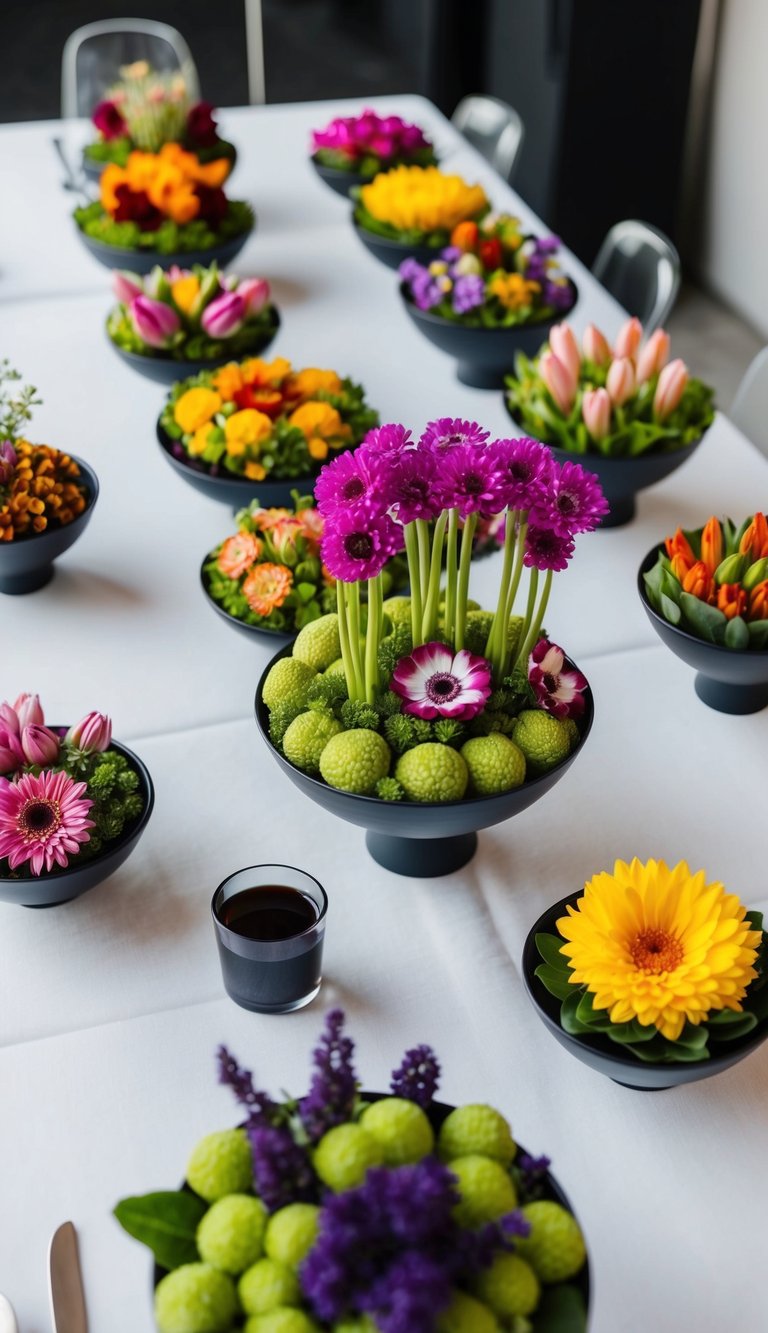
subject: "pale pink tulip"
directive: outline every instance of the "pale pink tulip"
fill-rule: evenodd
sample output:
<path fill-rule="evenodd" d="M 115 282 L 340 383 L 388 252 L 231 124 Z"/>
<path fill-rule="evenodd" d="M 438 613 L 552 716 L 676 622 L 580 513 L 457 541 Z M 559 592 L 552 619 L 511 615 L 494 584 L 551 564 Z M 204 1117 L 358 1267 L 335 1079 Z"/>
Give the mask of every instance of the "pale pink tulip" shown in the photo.
<path fill-rule="evenodd" d="M 115 270 L 113 274 L 112 283 L 115 295 L 119 301 L 127 305 L 136 297 L 143 295 L 144 290 L 139 276 L 126 271 Z"/>
<path fill-rule="evenodd" d="M 666 365 L 661 371 L 655 392 L 653 405 L 654 413 L 658 421 L 664 422 L 678 406 L 685 390 L 689 378 L 687 368 L 682 359 L 678 358 Z"/>
<path fill-rule="evenodd" d="M 635 358 L 639 346 L 643 335 L 642 325 L 637 317 L 632 317 L 621 327 L 614 346 L 614 358 Z"/>
<path fill-rule="evenodd" d="M 66 740 L 72 745 L 81 750 L 88 752 L 99 752 L 107 750 L 111 744 L 112 732 L 111 720 L 106 716 L 94 710 L 88 714 L 76 725 L 70 728 L 66 735 Z"/>
<path fill-rule="evenodd" d="M 590 323 L 584 330 L 582 341 L 582 347 L 585 358 L 599 366 L 606 366 L 611 359 L 611 350 L 608 341 L 599 329 Z"/>
<path fill-rule="evenodd" d="M 55 733 L 45 726 L 32 724 L 24 727 L 21 737 L 21 745 L 28 763 L 43 767 L 53 764 L 58 760 L 60 745 L 59 740 Z"/>
<path fill-rule="evenodd" d="M 576 382 L 567 368 L 553 352 L 547 352 L 542 355 L 539 361 L 539 374 L 545 385 L 559 409 L 565 416 L 569 415 L 574 403 L 576 392 Z"/>
<path fill-rule="evenodd" d="M 593 440 L 598 442 L 607 436 L 610 430 L 611 408 L 611 399 L 607 390 L 603 388 L 584 392 L 582 403 L 582 415 L 588 431 Z"/>
<path fill-rule="evenodd" d="M 169 348 L 173 343 L 175 336 L 181 328 L 181 321 L 175 311 L 164 303 L 143 295 L 134 299 L 129 310 L 131 322 L 135 331 L 141 340 L 150 347 L 161 349 Z"/>
<path fill-rule="evenodd" d="M 613 403 L 618 406 L 623 405 L 634 393 L 636 389 L 636 379 L 632 361 L 625 357 L 613 361 L 607 374 L 606 387 L 609 395 Z"/>
<path fill-rule="evenodd" d="M 16 736 L 20 735 L 20 727 L 18 717 L 14 708 L 9 702 L 5 701 L 0 707 L 0 729 L 5 728 Z"/>
<path fill-rule="evenodd" d="M 245 304 L 246 318 L 257 315 L 269 301 L 270 293 L 269 283 L 264 279 L 254 278 L 256 279 L 247 279 L 239 283 L 236 289 L 237 294 L 241 297 Z"/>
<path fill-rule="evenodd" d="M 44 725 L 43 711 L 38 694 L 32 695 L 28 693 L 22 693 L 15 701 L 13 707 L 17 717 L 20 731 L 26 726 L 33 724 Z"/>
<path fill-rule="evenodd" d="M 662 370 L 668 361 L 670 348 L 670 336 L 663 329 L 658 329 L 652 334 L 639 354 L 637 361 L 637 383 L 643 383 Z"/>
<path fill-rule="evenodd" d="M 577 341 L 570 327 L 564 323 L 552 326 L 549 335 L 549 345 L 551 350 L 566 367 L 572 378 L 574 385 L 578 383 L 581 366 L 581 358 Z"/>

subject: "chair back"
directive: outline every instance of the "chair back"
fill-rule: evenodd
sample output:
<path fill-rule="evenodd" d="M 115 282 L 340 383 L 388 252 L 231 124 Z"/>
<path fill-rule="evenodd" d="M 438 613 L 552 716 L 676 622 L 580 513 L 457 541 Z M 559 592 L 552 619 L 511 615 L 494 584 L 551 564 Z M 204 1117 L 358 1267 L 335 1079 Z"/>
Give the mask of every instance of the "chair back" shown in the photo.
<path fill-rule="evenodd" d="M 179 71 L 184 76 L 192 100 L 199 98 L 199 83 L 196 68 L 186 41 L 176 29 L 167 24 L 151 20 L 125 19 L 111 19 L 88 24 L 74 31 L 65 42 L 62 59 L 62 89 L 61 110 L 62 118 L 88 117 L 110 88 L 119 80 L 121 67 L 139 61 L 146 61 L 155 70 L 165 72 Z"/>
<path fill-rule="evenodd" d="M 761 452 L 768 457 L 768 347 L 764 347 L 754 358 L 747 369 L 736 393 L 729 415 L 734 424 L 748 437 Z"/>
<path fill-rule="evenodd" d="M 631 315 L 637 316 L 648 334 L 663 324 L 672 309 L 680 285 L 681 267 L 679 255 L 674 245 L 661 231 L 640 220 L 625 220 L 612 227 L 604 239 L 593 265 L 592 272 L 599 281 Z"/>
<path fill-rule="evenodd" d="M 455 127 L 491 164 L 505 180 L 510 181 L 524 136 L 524 127 L 521 117 L 511 106 L 499 99 L 483 95 L 472 95 L 462 99 L 453 113 L 452 122 Z"/>

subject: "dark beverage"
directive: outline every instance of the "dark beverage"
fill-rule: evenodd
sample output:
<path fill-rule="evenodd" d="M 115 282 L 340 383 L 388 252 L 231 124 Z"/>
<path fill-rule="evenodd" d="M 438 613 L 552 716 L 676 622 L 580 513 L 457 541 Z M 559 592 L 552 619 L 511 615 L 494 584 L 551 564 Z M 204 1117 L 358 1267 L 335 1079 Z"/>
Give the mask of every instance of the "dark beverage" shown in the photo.
<path fill-rule="evenodd" d="M 318 913 L 314 903 L 298 890 L 289 887 L 276 885 L 266 885 L 244 889 L 225 902 L 220 910 L 219 917 L 223 924 L 238 934 L 257 941 L 276 941 L 288 939 L 301 934 L 317 921 Z"/>

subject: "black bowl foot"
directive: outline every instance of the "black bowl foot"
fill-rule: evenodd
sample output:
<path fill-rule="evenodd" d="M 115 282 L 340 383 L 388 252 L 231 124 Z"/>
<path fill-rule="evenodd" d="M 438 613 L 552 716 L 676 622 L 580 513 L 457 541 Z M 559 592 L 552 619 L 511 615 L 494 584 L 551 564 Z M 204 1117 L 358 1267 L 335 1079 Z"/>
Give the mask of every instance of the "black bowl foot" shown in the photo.
<path fill-rule="evenodd" d="M 54 902 L 40 903 L 24 903 L 20 905 L 30 910 L 46 910 L 46 909 L 59 906 L 74 900 L 70 898 L 65 898 Z"/>
<path fill-rule="evenodd" d="M 47 585 L 53 577 L 54 573 L 53 564 L 48 564 L 27 572 L 0 577 L 0 593 L 11 595 L 24 595 L 40 589 Z"/>
<path fill-rule="evenodd" d="M 628 523 L 636 516 L 636 499 L 634 494 L 609 500 L 609 513 L 601 520 L 600 528 L 613 528 L 622 526 Z M 577 455 L 573 458 L 577 460 Z"/>
<path fill-rule="evenodd" d="M 510 367 L 487 367 L 475 363 L 459 362 L 457 369 L 457 376 L 460 382 L 471 387 L 483 389 L 503 389 L 505 382 L 505 376 L 510 373 Z"/>
<path fill-rule="evenodd" d="M 695 689 L 699 698 L 711 708 L 728 714 L 741 715 L 757 712 L 768 706 L 768 684 L 731 684 L 708 677 L 699 672 L 695 679 Z"/>
<path fill-rule="evenodd" d="M 661 1087 L 651 1087 L 632 1084 L 616 1078 L 610 1080 L 618 1085 L 626 1088 L 630 1090 L 649 1092 L 665 1091 L 674 1086 L 672 1084 Z"/>
<path fill-rule="evenodd" d="M 473 832 L 451 837 L 431 839 L 390 836 L 370 830 L 366 832 L 366 843 L 369 852 L 375 861 L 392 872 L 414 878 L 425 878 L 445 876 L 461 868 L 471 860 L 477 848 L 477 835 Z"/>

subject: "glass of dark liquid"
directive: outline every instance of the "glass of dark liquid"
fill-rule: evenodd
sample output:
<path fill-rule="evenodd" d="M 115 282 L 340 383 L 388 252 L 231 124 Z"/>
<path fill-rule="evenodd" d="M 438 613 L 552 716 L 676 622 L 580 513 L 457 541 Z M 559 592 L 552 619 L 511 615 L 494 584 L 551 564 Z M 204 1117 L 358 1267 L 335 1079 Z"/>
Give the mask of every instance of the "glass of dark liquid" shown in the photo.
<path fill-rule="evenodd" d="M 260 865 L 238 871 L 223 881 L 212 897 L 212 912 L 226 993 L 239 1005 L 254 1012 L 283 1014 L 310 1004 L 320 990 L 322 955 L 328 899 L 323 888 L 311 875 L 286 865 Z"/>

